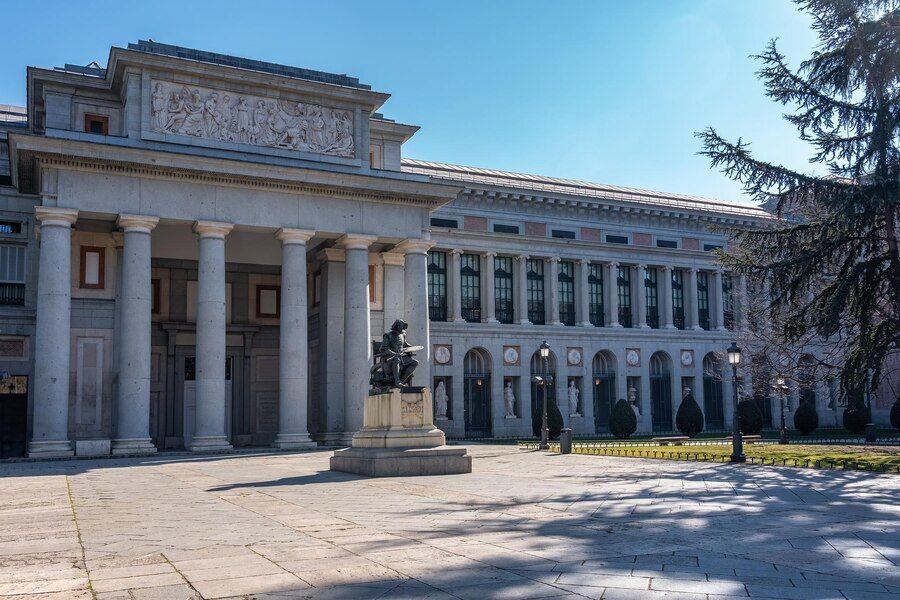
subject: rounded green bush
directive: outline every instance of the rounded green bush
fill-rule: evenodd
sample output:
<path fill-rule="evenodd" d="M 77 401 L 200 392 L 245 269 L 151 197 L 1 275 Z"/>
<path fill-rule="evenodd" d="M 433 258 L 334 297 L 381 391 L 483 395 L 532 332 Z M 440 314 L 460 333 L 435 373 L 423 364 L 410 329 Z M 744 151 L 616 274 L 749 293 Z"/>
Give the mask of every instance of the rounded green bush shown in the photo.
<path fill-rule="evenodd" d="M 549 439 L 557 439 L 563 427 L 563 418 L 556 402 L 548 398 L 547 407 L 548 423 Z M 532 429 L 535 437 L 540 437 L 542 426 L 542 403 L 538 403 L 538 408 L 532 413 Z"/>
<path fill-rule="evenodd" d="M 819 418 L 815 406 L 813 402 L 801 402 L 794 414 L 794 424 L 796 429 L 803 435 L 807 435 L 819 427 Z"/>
<path fill-rule="evenodd" d="M 856 435 L 861 435 L 865 433 L 867 425 L 869 421 L 869 415 L 868 408 L 862 400 L 853 400 L 848 405 L 843 414 L 842 419 L 844 428 Z"/>
<path fill-rule="evenodd" d="M 704 429 L 704 416 L 697 402 L 692 394 L 688 394 L 683 398 L 676 414 L 676 428 L 683 434 L 692 438 Z"/>
<path fill-rule="evenodd" d="M 900 430 L 900 398 L 898 398 L 893 405 L 890 412 L 890 422 L 894 428 Z"/>
<path fill-rule="evenodd" d="M 614 406 L 610 416 L 610 430 L 616 438 L 623 439 L 628 437 L 636 431 L 637 427 L 637 418 L 630 404 L 625 399 L 619 399 Z"/>
<path fill-rule="evenodd" d="M 763 425 L 763 416 L 755 400 L 744 400 L 738 403 L 738 412 L 740 420 L 740 426 L 741 432 L 745 435 L 757 435 L 762 431 Z"/>

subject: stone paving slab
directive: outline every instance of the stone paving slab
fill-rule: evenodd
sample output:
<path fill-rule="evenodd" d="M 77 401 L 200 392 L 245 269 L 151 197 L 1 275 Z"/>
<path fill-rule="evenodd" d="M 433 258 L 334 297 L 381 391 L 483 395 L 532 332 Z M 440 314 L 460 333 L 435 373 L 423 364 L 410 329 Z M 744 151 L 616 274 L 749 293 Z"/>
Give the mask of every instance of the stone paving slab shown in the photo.
<path fill-rule="evenodd" d="M 34 600 L 363 599 L 462 599 L 593 598 L 607 600 L 729 600 L 733 598 L 888 600 L 900 597 L 900 476 L 539 453 L 506 446 L 469 446 L 475 466 L 471 474 L 434 477 L 373 479 L 328 471 L 328 452 L 0 463 L 0 600 L 15 598 Z"/>

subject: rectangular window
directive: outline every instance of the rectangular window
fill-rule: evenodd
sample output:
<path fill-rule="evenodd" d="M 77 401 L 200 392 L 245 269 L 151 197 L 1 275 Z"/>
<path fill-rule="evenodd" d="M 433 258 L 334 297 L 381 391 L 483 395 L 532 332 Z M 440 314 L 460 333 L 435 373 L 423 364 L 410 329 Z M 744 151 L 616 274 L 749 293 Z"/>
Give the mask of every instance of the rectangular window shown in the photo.
<path fill-rule="evenodd" d="M 725 328 L 732 329 L 734 328 L 734 306 L 733 283 L 732 277 L 729 274 L 725 273 L 722 278 L 723 319 Z"/>
<path fill-rule="evenodd" d="M 23 305 L 25 294 L 25 262 L 26 250 L 25 246 L 11 245 L 0 245 L 0 305 Z"/>
<path fill-rule="evenodd" d="M 480 290 L 481 286 L 480 277 L 480 256 L 475 254 L 462 254 L 460 258 L 461 267 L 460 271 L 461 283 L 461 310 L 462 318 L 468 322 L 481 322 L 481 303 Z"/>
<path fill-rule="evenodd" d="M 673 323 L 677 329 L 685 329 L 684 306 L 683 271 L 676 269 L 672 269 L 672 299 Z"/>
<path fill-rule="evenodd" d="M 515 225 L 498 224 L 494 223 L 492 229 L 493 227 L 493 232 L 499 233 L 516 234 L 520 234 L 519 226 Z"/>
<path fill-rule="evenodd" d="M 544 263 L 542 259 L 527 259 L 526 264 L 527 276 L 527 295 L 528 307 L 527 305 L 528 319 L 534 324 L 542 325 L 545 324 Z"/>
<path fill-rule="evenodd" d="M 0 234 L 17 234 L 21 233 L 22 227 L 22 222 L 4 221 L 0 221 Z"/>
<path fill-rule="evenodd" d="M 509 324 L 513 322 L 514 305 L 513 302 L 513 266 L 511 257 L 495 257 L 494 262 L 495 312 L 496 319 L 501 323 Z"/>
<path fill-rule="evenodd" d="M 606 243 L 625 244 L 629 243 L 627 236 L 617 235 L 606 235 Z"/>
<path fill-rule="evenodd" d="M 710 251 L 719 250 L 723 248 L 723 246 L 719 244 L 704 244 L 704 251 Z"/>
<path fill-rule="evenodd" d="M 158 316 L 161 312 L 161 279 L 155 278 L 151 280 L 151 291 L 152 295 L 151 306 L 151 313 Z"/>
<path fill-rule="evenodd" d="M 677 249 L 678 245 L 677 241 L 661 239 L 657 239 L 656 246 L 660 248 L 666 248 Z"/>
<path fill-rule="evenodd" d="M 431 226 L 455 229 L 459 227 L 458 220 L 454 219 L 436 218 L 431 218 L 430 221 Z"/>
<path fill-rule="evenodd" d="M 319 305 L 321 301 L 322 292 L 321 288 L 322 276 L 321 271 L 315 272 L 312 277 L 311 288 L 309 295 L 311 299 L 311 306 L 315 307 Z"/>
<path fill-rule="evenodd" d="M 427 274 L 428 282 L 429 319 L 432 321 L 447 321 L 447 289 L 446 252 L 436 251 L 429 251 L 428 256 Z"/>
<path fill-rule="evenodd" d="M 105 285 L 105 248 L 99 247 L 82 246 L 80 250 L 80 288 L 85 289 L 104 289 Z"/>
<path fill-rule="evenodd" d="M 109 117 L 105 116 L 89 114 L 85 114 L 84 119 L 84 131 L 90 133 L 105 135 L 108 135 L 109 121 Z"/>
<path fill-rule="evenodd" d="M 597 264 L 590 264 L 589 269 L 588 285 L 589 303 L 589 318 L 591 323 L 595 326 L 600 327 L 604 326 L 604 306 L 603 283 L 603 265 Z"/>
<path fill-rule="evenodd" d="M 555 238 L 568 239 L 576 239 L 576 235 L 574 231 L 554 229 L 551 232 L 551 237 Z"/>
<path fill-rule="evenodd" d="M 617 282 L 618 286 L 617 292 L 618 298 L 618 319 L 620 324 L 624 327 L 628 328 L 632 327 L 631 294 L 630 266 L 618 266 Z"/>
<path fill-rule="evenodd" d="M 657 269 L 648 267 L 645 271 L 645 294 L 647 318 L 647 325 L 652 328 L 659 328 L 659 311 L 658 304 Z"/>
<path fill-rule="evenodd" d="M 280 312 L 280 286 L 274 285 L 256 285 L 256 318 L 279 318 Z"/>
<path fill-rule="evenodd" d="M 575 302 L 574 279 L 574 263 L 570 261 L 562 261 L 559 263 L 558 282 L 559 306 L 559 319 L 564 325 L 571 326 L 575 326 Z"/>
<path fill-rule="evenodd" d="M 709 282 L 708 273 L 704 271 L 697 272 L 697 292 L 698 312 L 699 324 L 702 329 L 706 330 L 710 329 L 709 289 Z"/>

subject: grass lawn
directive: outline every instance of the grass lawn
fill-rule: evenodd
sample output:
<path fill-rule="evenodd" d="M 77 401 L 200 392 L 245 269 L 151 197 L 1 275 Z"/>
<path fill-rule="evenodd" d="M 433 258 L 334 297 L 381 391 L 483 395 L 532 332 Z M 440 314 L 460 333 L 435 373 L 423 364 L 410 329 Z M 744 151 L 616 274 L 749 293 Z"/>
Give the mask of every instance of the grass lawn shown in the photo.
<path fill-rule="evenodd" d="M 750 462 L 761 462 L 778 465 L 863 470 L 873 470 L 900 473 L 900 447 L 873 447 L 842 445 L 814 445 L 792 444 L 783 446 L 775 444 L 744 445 L 744 452 Z M 578 453 L 680 460 L 701 460 L 723 462 L 731 453 L 731 445 L 636 447 L 632 448 L 598 447 L 580 447 L 576 444 L 573 452 Z M 558 451 L 558 446 L 554 445 L 553 449 Z"/>

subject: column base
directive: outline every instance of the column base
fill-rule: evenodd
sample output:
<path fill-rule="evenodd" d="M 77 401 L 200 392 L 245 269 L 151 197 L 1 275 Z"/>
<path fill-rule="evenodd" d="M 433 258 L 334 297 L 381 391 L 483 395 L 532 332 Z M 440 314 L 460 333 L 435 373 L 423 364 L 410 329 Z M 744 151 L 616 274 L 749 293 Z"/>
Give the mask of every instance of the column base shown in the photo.
<path fill-rule="evenodd" d="M 499 320 L 498 320 L 495 318 L 484 319 L 483 323 L 488 324 L 499 324 Z"/>
<path fill-rule="evenodd" d="M 699 325 L 694 325 L 690 327 L 691 330 L 696 331 L 703 331 L 703 328 Z"/>
<path fill-rule="evenodd" d="M 300 449 L 309 449 L 316 448 L 317 446 L 316 442 L 312 441 L 307 433 L 300 434 L 278 434 L 272 445 L 276 448 L 287 450 Z"/>
<path fill-rule="evenodd" d="M 526 319 L 521 319 L 517 321 L 516 320 L 516 324 L 521 325 L 531 325 L 532 323 L 530 320 Z"/>
<path fill-rule="evenodd" d="M 645 323 L 643 324 L 642 324 L 637 328 L 642 329 L 651 329 L 651 327 Z"/>
<path fill-rule="evenodd" d="M 622 324 L 618 322 L 614 322 L 616 323 L 610 323 L 608 326 L 608 327 L 613 328 L 623 328 Z"/>
<path fill-rule="evenodd" d="M 594 327 L 594 324 L 589 321 L 585 321 L 578 323 L 578 326 L 587 328 L 590 327 Z"/>
<path fill-rule="evenodd" d="M 674 324 L 667 324 L 663 326 L 662 329 L 669 330 L 675 330 L 676 328 Z"/>
<path fill-rule="evenodd" d="M 187 450 L 194 452 L 204 452 L 227 451 L 233 449 L 226 436 L 195 436 Z"/>
<path fill-rule="evenodd" d="M 726 327 L 722 326 L 717 326 L 716 328 L 715 326 L 715 331 L 720 332 L 727 332 L 728 330 Z"/>
<path fill-rule="evenodd" d="M 563 324 L 561 321 L 557 320 L 547 323 L 551 326 L 562 326 Z"/>
<path fill-rule="evenodd" d="M 65 440 L 60 440 L 58 441 L 30 441 L 28 448 L 28 458 L 46 458 L 69 457 L 75 456 L 71 441 Z"/>
<path fill-rule="evenodd" d="M 113 439 L 112 442 L 111 454 L 116 455 L 147 454 L 152 454 L 157 452 L 157 448 L 152 443 L 151 438 L 131 438 Z"/>
<path fill-rule="evenodd" d="M 456 323 L 466 323 L 465 319 L 464 319 L 460 317 L 458 318 L 454 318 L 449 322 Z"/>

